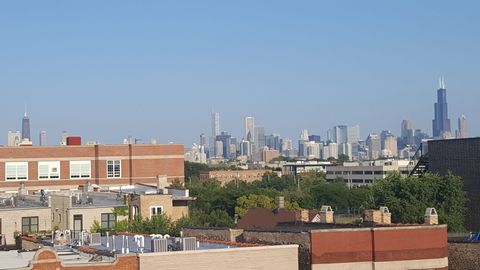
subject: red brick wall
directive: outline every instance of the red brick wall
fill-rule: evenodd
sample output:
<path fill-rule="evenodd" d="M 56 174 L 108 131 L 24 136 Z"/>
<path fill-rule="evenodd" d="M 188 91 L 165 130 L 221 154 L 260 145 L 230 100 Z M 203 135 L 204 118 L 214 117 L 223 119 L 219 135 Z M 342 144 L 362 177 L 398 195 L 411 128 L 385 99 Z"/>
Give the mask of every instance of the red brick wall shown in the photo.
<path fill-rule="evenodd" d="M 54 251 L 48 249 L 44 249 L 37 252 L 30 268 L 30 269 L 35 270 L 77 270 L 93 269 L 98 270 L 125 270 L 138 269 L 138 259 L 136 255 L 118 256 L 116 261 L 112 263 L 89 263 L 88 265 L 82 264 L 68 264 L 68 266 L 62 265 L 58 259 Z"/>
<path fill-rule="evenodd" d="M 26 187 L 34 189 L 38 187 L 59 186 L 71 187 L 84 184 L 87 179 L 74 180 L 70 179 L 70 160 L 91 160 L 91 182 L 101 185 L 113 185 L 135 183 L 143 183 L 156 184 L 156 175 L 167 175 L 170 182 L 177 178 L 182 181 L 184 180 L 184 170 L 183 145 L 172 145 L 113 145 L 79 146 L 13 147 L 0 147 L 0 190 L 12 190 L 18 188 L 19 181 L 5 181 L 5 162 L 12 161 L 29 161 L 28 181 L 25 182 Z M 56 161 L 60 161 L 61 179 L 57 180 L 38 180 L 38 162 L 43 160 Z M 121 178 L 107 178 L 107 170 L 106 159 L 121 159 Z"/>
<path fill-rule="evenodd" d="M 407 228 L 399 227 L 367 229 L 327 230 L 312 231 L 311 235 L 312 255 L 312 264 L 341 263 L 366 262 L 370 261 L 381 262 L 410 260 L 437 259 L 448 257 L 447 228 L 443 226 L 437 226 L 435 227 L 411 227 Z"/>

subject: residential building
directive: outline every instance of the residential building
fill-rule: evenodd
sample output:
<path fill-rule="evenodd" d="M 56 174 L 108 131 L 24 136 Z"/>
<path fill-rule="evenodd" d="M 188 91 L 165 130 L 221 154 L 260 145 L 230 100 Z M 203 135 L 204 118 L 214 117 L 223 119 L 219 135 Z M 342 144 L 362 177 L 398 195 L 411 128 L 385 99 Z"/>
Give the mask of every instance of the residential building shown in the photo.
<path fill-rule="evenodd" d="M 79 185 L 83 185 L 87 180 L 94 184 L 105 188 L 122 185 L 139 183 L 148 184 L 155 183 L 157 175 L 167 175 L 170 182 L 177 179 L 183 182 L 184 178 L 184 145 L 173 144 L 163 145 L 144 145 L 98 145 L 66 146 L 57 146 L 5 147 L 0 147 L 0 192 L 17 192 L 19 183 L 24 181 L 26 190 L 37 191 L 41 189 L 52 190 L 63 190 L 76 189 Z"/>
<path fill-rule="evenodd" d="M 375 161 L 351 162 L 346 162 L 342 165 L 328 166 L 326 168 L 326 177 L 327 181 L 333 181 L 339 178 L 342 178 L 348 186 L 361 186 L 373 184 L 375 180 L 383 179 L 390 173 L 397 172 L 406 177 L 415 166 L 414 161 L 402 160 L 377 160 Z"/>
<path fill-rule="evenodd" d="M 434 105 L 434 118 L 432 122 L 433 128 L 433 137 L 436 138 L 445 137 L 443 138 L 451 137 L 451 133 L 450 120 L 448 117 L 448 111 L 447 96 L 445 84 L 443 77 L 440 80 L 440 86 L 437 92 L 437 101 Z"/>

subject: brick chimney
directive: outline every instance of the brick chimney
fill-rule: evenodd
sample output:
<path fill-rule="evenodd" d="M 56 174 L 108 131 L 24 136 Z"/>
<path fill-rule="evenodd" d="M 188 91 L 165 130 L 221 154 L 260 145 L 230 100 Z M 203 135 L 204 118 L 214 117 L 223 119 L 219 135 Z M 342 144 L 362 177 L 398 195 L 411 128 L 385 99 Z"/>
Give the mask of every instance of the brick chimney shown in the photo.
<path fill-rule="evenodd" d="M 427 208 L 425 214 L 425 220 L 424 224 L 427 225 L 438 225 L 439 221 L 438 220 L 438 216 L 437 212 L 435 208 Z"/>
<path fill-rule="evenodd" d="M 276 196 L 276 200 L 277 208 L 280 209 L 284 209 L 285 207 L 285 198 L 282 196 L 278 196 L 277 198 Z"/>
<path fill-rule="evenodd" d="M 386 207 L 380 207 L 380 209 L 378 210 L 365 210 L 364 214 L 365 216 L 365 221 L 370 222 L 381 225 L 390 225 L 391 223 L 391 213 L 390 213 L 388 208 Z"/>
<path fill-rule="evenodd" d="M 320 223 L 325 223 L 329 224 L 334 223 L 334 211 L 333 211 L 331 206 L 327 206 L 325 205 L 321 207 L 320 214 Z"/>
<path fill-rule="evenodd" d="M 166 189 L 166 188 L 168 185 L 168 177 L 165 175 L 158 175 L 157 178 L 157 190 L 159 194 L 165 194 Z M 168 194 L 168 190 L 166 193 L 167 194 Z"/>

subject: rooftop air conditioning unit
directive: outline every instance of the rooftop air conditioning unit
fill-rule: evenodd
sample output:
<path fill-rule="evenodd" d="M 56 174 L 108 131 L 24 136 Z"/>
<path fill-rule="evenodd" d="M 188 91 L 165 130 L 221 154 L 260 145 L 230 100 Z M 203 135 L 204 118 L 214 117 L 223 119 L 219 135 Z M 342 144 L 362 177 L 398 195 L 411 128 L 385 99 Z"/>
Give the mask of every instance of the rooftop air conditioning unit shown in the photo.
<path fill-rule="evenodd" d="M 151 246 L 152 252 L 156 253 L 163 252 L 168 252 L 168 239 L 161 239 L 155 238 L 151 240 Z"/>
<path fill-rule="evenodd" d="M 182 239 L 182 250 L 185 251 L 193 251 L 197 249 L 197 242 L 196 237 L 187 237 Z"/>

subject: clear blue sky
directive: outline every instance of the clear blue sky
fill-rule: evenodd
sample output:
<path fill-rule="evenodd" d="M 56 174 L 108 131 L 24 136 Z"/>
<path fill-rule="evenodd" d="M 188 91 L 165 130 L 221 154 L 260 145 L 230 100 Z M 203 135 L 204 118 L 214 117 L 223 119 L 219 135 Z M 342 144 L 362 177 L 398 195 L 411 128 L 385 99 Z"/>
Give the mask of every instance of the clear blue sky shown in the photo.
<path fill-rule="evenodd" d="M 430 131 L 439 76 L 445 76 L 452 127 L 456 128 L 457 117 L 462 113 L 467 116 L 470 134 L 479 135 L 480 21 L 478 1 L 323 1 L 27 1 L 0 1 L 0 78 L 1 104 L 0 144 L 5 144 L 7 131 L 20 129 L 24 103 L 27 102 L 35 142 L 41 129 L 48 131 L 50 143 L 57 143 L 61 130 L 106 143 L 117 143 L 130 134 L 146 140 L 153 136 L 160 142 L 173 141 L 189 144 L 197 140 L 199 132 L 210 132 L 210 112 L 213 107 L 221 113 L 221 128 L 241 137 L 243 116 L 254 115 L 257 123 L 265 125 L 267 133 L 276 132 L 282 135 L 297 138 L 302 127 L 324 136 L 326 130 L 335 124 L 359 123 L 363 138 L 370 132 L 389 128 L 398 135 L 401 119 L 411 119 L 416 127 Z"/>

